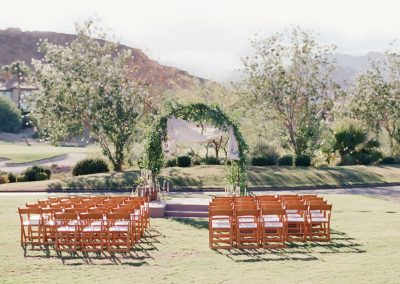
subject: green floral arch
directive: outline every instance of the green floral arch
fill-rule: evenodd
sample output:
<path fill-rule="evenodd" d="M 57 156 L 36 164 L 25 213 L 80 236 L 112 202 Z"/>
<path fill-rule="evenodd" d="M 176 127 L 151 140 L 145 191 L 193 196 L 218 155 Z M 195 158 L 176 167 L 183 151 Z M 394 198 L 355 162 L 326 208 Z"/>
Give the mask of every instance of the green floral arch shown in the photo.
<path fill-rule="evenodd" d="M 193 103 L 188 105 L 174 104 L 168 104 L 164 114 L 156 118 L 147 134 L 146 140 L 145 151 L 143 158 L 141 162 L 141 167 L 150 170 L 155 178 L 160 173 L 164 160 L 164 154 L 162 148 L 162 141 L 166 140 L 167 119 L 173 116 L 184 120 L 202 124 L 207 124 L 212 125 L 226 132 L 230 126 L 232 127 L 238 143 L 239 153 L 240 160 L 231 160 L 230 165 L 226 164 L 226 176 L 228 184 L 240 187 L 241 194 L 244 194 L 247 184 L 247 159 L 248 147 L 238 127 L 227 114 L 226 114 L 217 106 L 211 106 L 200 103 Z"/>

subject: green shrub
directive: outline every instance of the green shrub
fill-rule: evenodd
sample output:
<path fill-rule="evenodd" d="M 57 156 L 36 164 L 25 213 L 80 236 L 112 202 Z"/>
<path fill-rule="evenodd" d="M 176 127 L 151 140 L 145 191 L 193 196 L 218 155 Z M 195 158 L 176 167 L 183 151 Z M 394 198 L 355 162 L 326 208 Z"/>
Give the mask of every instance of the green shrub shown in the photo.
<path fill-rule="evenodd" d="M 291 155 L 285 155 L 281 157 L 280 157 L 277 162 L 277 165 L 282 166 L 293 166 L 293 156 Z"/>
<path fill-rule="evenodd" d="M 0 175 L 0 184 L 4 184 L 9 183 L 8 174 L 4 174 Z"/>
<path fill-rule="evenodd" d="M 13 173 L 9 173 L 8 176 L 9 183 L 15 183 L 16 181 L 16 175 Z"/>
<path fill-rule="evenodd" d="M 180 167 L 190 167 L 191 163 L 191 157 L 189 156 L 178 156 L 176 160 L 177 162 L 177 166 Z"/>
<path fill-rule="evenodd" d="M 35 181 L 39 181 L 46 180 L 48 179 L 48 175 L 46 173 L 42 172 L 39 172 L 35 174 Z"/>
<path fill-rule="evenodd" d="M 396 159 L 393 157 L 383 157 L 381 161 L 381 164 L 388 165 L 392 164 L 396 164 Z"/>
<path fill-rule="evenodd" d="M 197 165 L 201 165 L 202 161 L 203 160 L 196 158 L 198 159 L 192 159 L 192 165 L 197 166 Z"/>
<path fill-rule="evenodd" d="M 28 180 L 26 176 L 24 175 L 19 175 L 21 176 L 17 176 L 16 181 L 17 182 L 27 182 Z"/>
<path fill-rule="evenodd" d="M 337 150 L 341 156 L 350 154 L 354 152 L 357 146 L 365 142 L 367 138 L 367 133 L 361 127 L 356 124 L 352 123 L 340 125 L 336 128 L 334 135 L 335 140 L 334 145 L 334 150 Z"/>
<path fill-rule="evenodd" d="M 251 157 L 250 161 L 252 165 L 259 166 L 268 166 L 275 165 L 277 162 L 279 158 L 279 154 L 277 151 L 275 146 L 269 145 L 264 143 L 260 143 L 256 145 L 255 145 L 251 152 Z"/>
<path fill-rule="evenodd" d="M 21 113 L 13 102 L 8 98 L 4 96 L 0 96 L 0 132 L 6 132 L 17 133 L 20 131 L 22 124 L 22 120 Z"/>
<path fill-rule="evenodd" d="M 361 151 L 359 152 L 355 152 L 353 155 L 355 162 L 355 164 L 360 165 L 369 165 L 373 164 L 377 162 L 382 158 L 382 154 L 380 152 L 376 151 Z"/>
<path fill-rule="evenodd" d="M 177 163 L 176 158 L 172 158 L 174 159 L 170 159 L 166 160 L 165 165 L 167 167 L 176 167 L 177 165 Z"/>
<path fill-rule="evenodd" d="M 340 166 L 350 165 L 354 165 L 355 163 L 355 158 L 353 156 L 349 155 L 344 155 L 340 157 L 342 158 L 341 159 L 339 163 L 337 164 Z"/>
<path fill-rule="evenodd" d="M 206 157 L 201 160 L 202 164 L 209 165 L 220 165 L 221 163 L 221 161 L 217 158 L 213 156 L 208 156 L 210 157 Z"/>
<path fill-rule="evenodd" d="M 84 159 L 75 164 L 72 171 L 73 176 L 85 175 L 89 174 L 100 173 L 104 173 L 109 172 L 109 169 L 107 164 L 104 160 L 100 159 Z"/>
<path fill-rule="evenodd" d="M 25 170 L 24 174 L 26 177 L 28 182 L 29 181 L 36 181 L 36 174 L 38 173 L 42 173 L 46 174 L 47 178 L 48 179 L 49 179 L 51 175 L 51 171 L 49 169 L 42 167 L 38 166 L 34 166 Z"/>
<path fill-rule="evenodd" d="M 311 165 L 311 157 L 308 155 L 302 154 L 297 156 L 296 155 L 295 162 L 295 166 L 299 166 L 308 167 Z"/>
<path fill-rule="evenodd" d="M 268 156 L 264 156 L 266 157 L 252 157 L 250 163 L 251 161 L 251 165 L 256 166 L 271 166 L 276 164 L 276 159 L 275 161 L 274 157 Z"/>

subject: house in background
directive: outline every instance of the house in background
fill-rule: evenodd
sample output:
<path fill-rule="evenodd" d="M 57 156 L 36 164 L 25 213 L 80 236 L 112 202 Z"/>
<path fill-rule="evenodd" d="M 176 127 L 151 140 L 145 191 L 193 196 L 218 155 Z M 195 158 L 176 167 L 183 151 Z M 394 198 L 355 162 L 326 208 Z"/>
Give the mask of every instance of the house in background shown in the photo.
<path fill-rule="evenodd" d="M 6 81 L 0 81 L 0 96 L 4 96 L 10 98 L 22 112 L 29 112 L 29 107 L 25 101 L 26 98 L 30 96 L 33 91 L 37 89 L 36 86 L 23 83 L 18 87 L 18 85 L 16 81 L 12 80 L 8 80 Z"/>

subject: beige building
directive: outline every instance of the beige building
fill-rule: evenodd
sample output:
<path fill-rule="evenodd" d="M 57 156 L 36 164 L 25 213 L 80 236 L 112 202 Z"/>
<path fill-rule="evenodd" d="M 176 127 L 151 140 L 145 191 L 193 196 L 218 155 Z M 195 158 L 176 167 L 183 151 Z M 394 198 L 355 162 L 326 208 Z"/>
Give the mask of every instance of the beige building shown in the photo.
<path fill-rule="evenodd" d="M 36 88 L 35 86 L 22 83 L 19 89 L 17 82 L 9 80 L 9 81 L 4 82 L 0 82 L 0 96 L 4 96 L 10 98 L 16 105 L 19 108 L 23 111 L 29 111 L 29 107 L 26 103 L 25 100 Z"/>

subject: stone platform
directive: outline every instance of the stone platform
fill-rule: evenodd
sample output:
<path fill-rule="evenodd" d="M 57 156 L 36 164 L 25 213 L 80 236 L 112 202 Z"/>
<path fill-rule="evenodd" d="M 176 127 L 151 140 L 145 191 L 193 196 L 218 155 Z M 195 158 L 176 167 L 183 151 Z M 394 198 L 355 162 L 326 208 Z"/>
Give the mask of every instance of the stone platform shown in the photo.
<path fill-rule="evenodd" d="M 165 202 L 150 202 L 150 216 L 154 218 L 169 217 L 208 217 L 208 206 L 211 198 L 174 198 Z"/>

